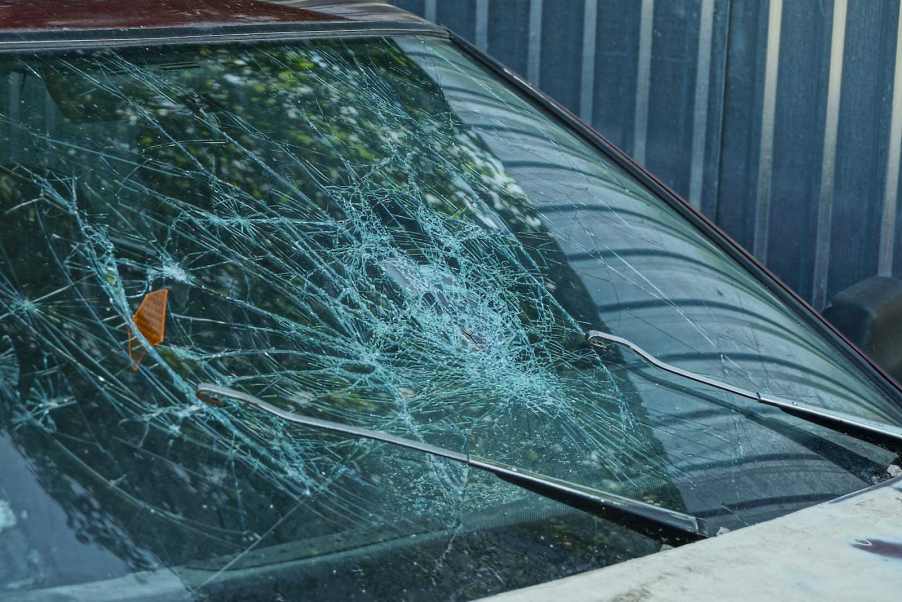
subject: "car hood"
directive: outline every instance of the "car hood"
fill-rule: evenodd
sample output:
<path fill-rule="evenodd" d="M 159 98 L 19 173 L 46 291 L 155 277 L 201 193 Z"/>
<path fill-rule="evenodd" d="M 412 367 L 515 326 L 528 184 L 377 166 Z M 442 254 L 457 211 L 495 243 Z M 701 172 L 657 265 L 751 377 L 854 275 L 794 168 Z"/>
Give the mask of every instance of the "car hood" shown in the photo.
<path fill-rule="evenodd" d="M 897 600 L 902 586 L 902 477 L 896 477 L 877 486 L 764 523 L 693 544 L 564 579 L 487 598 L 495 602 L 535 602 L 552 599 L 589 601 L 618 600 L 664 601 L 683 599 L 701 602 L 731 599 L 756 600 Z"/>

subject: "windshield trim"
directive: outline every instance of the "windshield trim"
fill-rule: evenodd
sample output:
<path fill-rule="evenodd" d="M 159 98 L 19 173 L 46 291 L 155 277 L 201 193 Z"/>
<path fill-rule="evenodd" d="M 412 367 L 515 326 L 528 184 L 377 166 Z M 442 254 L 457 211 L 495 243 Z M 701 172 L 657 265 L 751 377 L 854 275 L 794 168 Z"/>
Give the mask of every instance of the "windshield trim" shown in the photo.
<path fill-rule="evenodd" d="M 206 27 L 170 27 L 148 28 L 40 30 L 24 31 L 0 31 L 0 54 L 26 51 L 35 53 L 104 48 L 123 48 L 139 46 L 169 46 L 214 44 L 284 42 L 313 39 L 388 37 L 406 35 L 426 36 L 450 39 L 451 35 L 448 29 L 425 22 L 374 22 L 321 21 L 316 22 L 281 23 L 252 25 L 226 25 L 214 28 Z"/>

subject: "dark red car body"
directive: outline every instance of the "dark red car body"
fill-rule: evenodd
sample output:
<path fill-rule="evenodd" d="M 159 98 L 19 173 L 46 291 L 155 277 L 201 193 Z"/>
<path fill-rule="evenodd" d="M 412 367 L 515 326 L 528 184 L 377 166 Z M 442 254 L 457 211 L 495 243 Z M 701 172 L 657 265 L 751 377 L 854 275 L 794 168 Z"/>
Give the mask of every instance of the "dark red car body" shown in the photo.
<path fill-rule="evenodd" d="M 0 30 L 121 29 L 179 27 L 210 27 L 228 25 L 255 25 L 320 21 L 351 21 L 418 20 L 410 14 L 383 3 L 351 1 L 347 2 L 323 1 L 304 2 L 302 6 L 278 4 L 256 0 L 30 0 L 24 3 L 19 0 L 0 0 Z"/>

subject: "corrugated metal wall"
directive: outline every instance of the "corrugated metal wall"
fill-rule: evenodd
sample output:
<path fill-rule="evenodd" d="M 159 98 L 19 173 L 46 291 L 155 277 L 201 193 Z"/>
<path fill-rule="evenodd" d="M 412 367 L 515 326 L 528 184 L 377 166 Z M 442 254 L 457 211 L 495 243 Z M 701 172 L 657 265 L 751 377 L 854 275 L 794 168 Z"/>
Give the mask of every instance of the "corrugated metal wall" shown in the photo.
<path fill-rule="evenodd" d="M 902 217 L 898 211 L 902 123 L 902 25 L 898 0 L 398 0 L 394 3 L 449 27 L 526 77 L 581 116 L 614 143 L 626 150 L 750 249 L 791 286 L 821 309 L 838 290 L 876 273 L 902 277 Z"/>

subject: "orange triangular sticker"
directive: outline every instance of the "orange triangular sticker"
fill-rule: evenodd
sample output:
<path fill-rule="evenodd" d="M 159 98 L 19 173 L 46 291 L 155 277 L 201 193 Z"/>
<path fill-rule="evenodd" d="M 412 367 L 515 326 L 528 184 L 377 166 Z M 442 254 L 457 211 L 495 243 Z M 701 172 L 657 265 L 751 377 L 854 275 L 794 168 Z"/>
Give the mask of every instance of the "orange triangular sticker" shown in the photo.
<path fill-rule="evenodd" d="M 150 345 L 155 347 L 164 341 L 169 289 L 164 288 L 147 293 L 142 300 L 132 319 L 136 327 L 147 340 Z M 146 350 L 136 337 L 129 337 L 129 356 L 132 361 L 132 369 L 136 371 L 146 354 Z"/>

